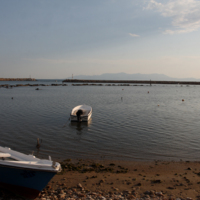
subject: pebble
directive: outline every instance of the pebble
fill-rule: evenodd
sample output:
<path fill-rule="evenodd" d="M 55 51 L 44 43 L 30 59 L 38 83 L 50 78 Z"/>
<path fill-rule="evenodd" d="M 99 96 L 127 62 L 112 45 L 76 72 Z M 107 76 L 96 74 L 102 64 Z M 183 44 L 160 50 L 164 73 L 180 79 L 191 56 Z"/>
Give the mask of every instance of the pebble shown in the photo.
<path fill-rule="evenodd" d="M 80 183 L 76 186 L 79 188 L 82 188 L 82 185 Z"/>
<path fill-rule="evenodd" d="M 77 188 L 73 188 L 65 190 L 65 191 L 61 189 L 54 190 L 50 188 L 48 192 L 52 196 L 43 196 L 40 198 L 35 199 L 38 200 L 43 200 L 56 199 L 75 200 L 83 200 L 81 199 L 88 200 L 166 200 L 173 199 L 166 196 L 165 198 L 164 194 L 161 191 L 157 192 L 153 190 L 144 192 L 143 194 L 138 195 L 134 189 L 131 193 L 128 189 L 122 192 L 117 191 L 119 190 L 115 190 L 115 192 L 106 192 L 108 193 L 101 191 L 82 191 L 81 187 L 83 185 L 79 184 L 78 183 Z M 187 196 L 186 200 L 192 200 L 192 198 L 188 197 Z M 181 198 L 174 198 L 174 199 L 175 200 L 181 200 Z M 42 194 L 45 195 L 46 193 Z"/>
<path fill-rule="evenodd" d="M 163 196 L 162 192 L 156 192 L 155 194 L 158 196 Z"/>
<path fill-rule="evenodd" d="M 83 186 L 79 183 L 76 187 L 65 189 L 67 188 L 62 188 L 52 189 L 54 188 L 48 186 L 40 193 L 39 197 L 34 200 L 182 200 L 182 198 L 178 198 L 178 197 L 174 198 L 173 196 L 166 196 L 160 191 L 156 192 L 158 191 L 152 190 L 143 192 L 137 192 L 135 191 L 139 189 L 137 188 L 133 188 L 131 192 L 128 190 L 124 190 L 122 193 L 118 188 L 114 188 L 118 190 L 108 192 L 99 190 L 91 191 L 86 190 L 82 190 Z M 184 199 L 187 200 L 193 200 L 192 198 L 188 197 Z"/>

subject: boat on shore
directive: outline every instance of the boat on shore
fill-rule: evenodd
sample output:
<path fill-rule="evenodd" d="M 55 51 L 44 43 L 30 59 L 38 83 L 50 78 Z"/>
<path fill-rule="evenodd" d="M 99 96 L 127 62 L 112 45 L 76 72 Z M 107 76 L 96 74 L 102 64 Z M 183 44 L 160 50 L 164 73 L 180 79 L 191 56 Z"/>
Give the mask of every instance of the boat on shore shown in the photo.
<path fill-rule="evenodd" d="M 4 188 L 28 199 L 35 199 L 51 179 L 56 173 L 61 171 L 61 166 L 59 163 L 51 161 L 51 157 L 49 157 L 49 160 L 36 158 L 34 155 L 28 155 L 12 150 L 7 147 L 0 147 L 0 187 Z"/>
<path fill-rule="evenodd" d="M 71 112 L 70 117 L 71 122 L 88 122 L 90 119 L 92 115 L 92 107 L 87 105 L 79 105 L 75 107 L 74 107 Z"/>

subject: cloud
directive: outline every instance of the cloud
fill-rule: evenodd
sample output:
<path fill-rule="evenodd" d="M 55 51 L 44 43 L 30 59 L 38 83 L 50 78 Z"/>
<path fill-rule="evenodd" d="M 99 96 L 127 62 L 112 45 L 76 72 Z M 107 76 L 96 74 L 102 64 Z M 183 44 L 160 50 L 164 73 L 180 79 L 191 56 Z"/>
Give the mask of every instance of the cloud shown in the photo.
<path fill-rule="evenodd" d="M 130 36 L 133 37 L 140 37 L 140 35 L 136 35 L 136 34 L 129 33 Z"/>
<path fill-rule="evenodd" d="M 160 3 L 155 0 L 150 0 L 146 9 L 152 10 L 156 10 L 161 13 L 162 16 L 167 17 L 171 17 L 172 19 L 172 25 L 174 28 L 170 30 L 166 30 L 162 33 L 167 34 L 176 34 L 192 32 L 198 30 L 200 27 L 200 1 L 194 0 L 168 0 L 167 3 Z"/>

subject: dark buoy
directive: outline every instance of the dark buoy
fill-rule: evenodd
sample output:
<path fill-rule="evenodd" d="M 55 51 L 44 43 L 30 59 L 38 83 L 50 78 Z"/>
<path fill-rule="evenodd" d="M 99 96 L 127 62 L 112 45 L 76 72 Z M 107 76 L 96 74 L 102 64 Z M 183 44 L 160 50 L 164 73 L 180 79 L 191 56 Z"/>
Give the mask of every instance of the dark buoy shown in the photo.
<path fill-rule="evenodd" d="M 10 98 L 13 99 L 13 98 L 14 97 Z"/>
<path fill-rule="evenodd" d="M 39 88 L 37 88 L 34 90 L 39 90 Z"/>

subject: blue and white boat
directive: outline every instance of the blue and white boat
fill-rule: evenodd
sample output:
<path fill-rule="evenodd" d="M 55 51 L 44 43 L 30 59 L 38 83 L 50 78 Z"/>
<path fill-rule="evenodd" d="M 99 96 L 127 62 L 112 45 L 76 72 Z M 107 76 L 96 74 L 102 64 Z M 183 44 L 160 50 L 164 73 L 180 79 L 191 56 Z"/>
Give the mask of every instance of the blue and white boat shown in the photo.
<path fill-rule="evenodd" d="M 51 159 L 49 156 L 49 160 L 41 159 L 37 158 L 32 155 L 26 155 L 22 153 L 12 150 L 6 147 L 0 147 L 0 186 L 9 190 L 21 196 L 25 197 L 29 199 L 35 199 L 38 195 L 51 179 L 56 173 L 61 171 L 61 166 L 59 163 L 51 161 Z"/>

